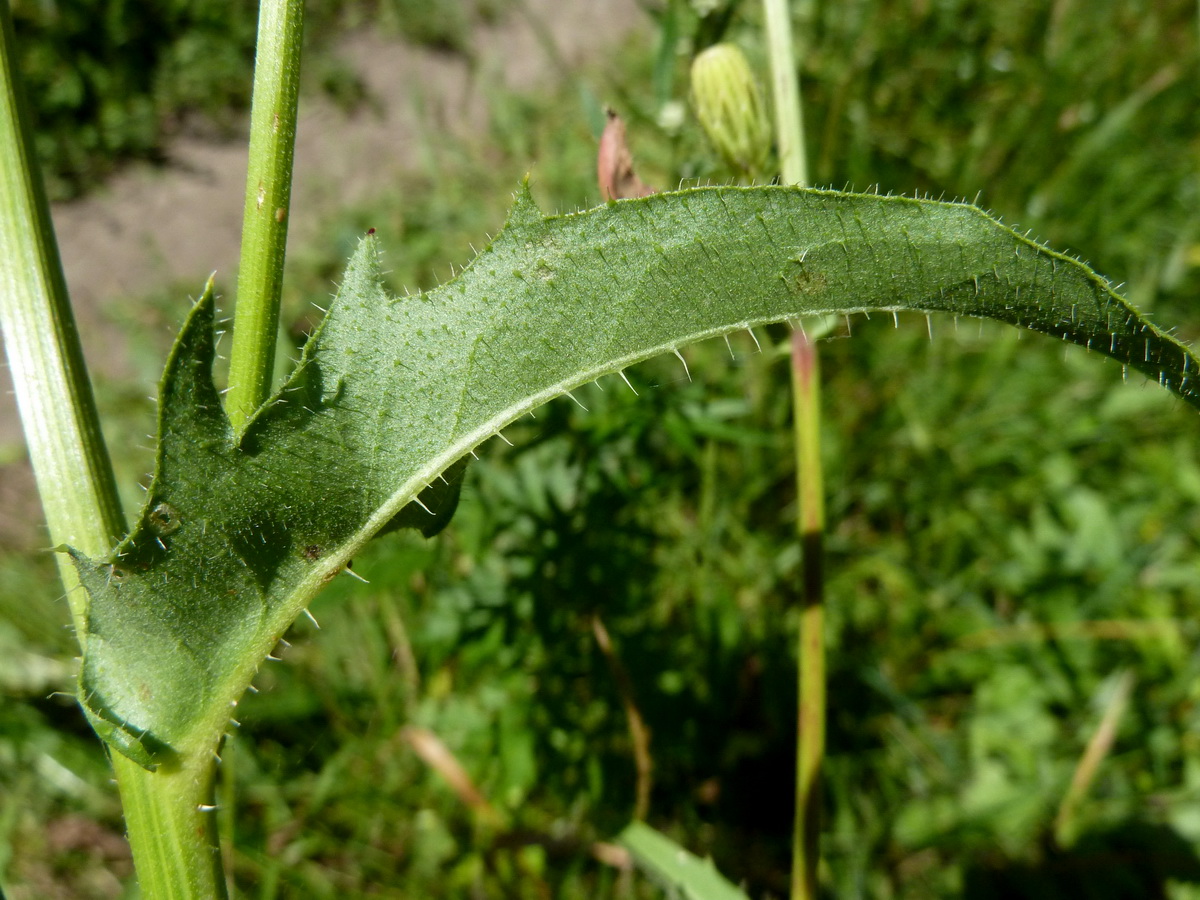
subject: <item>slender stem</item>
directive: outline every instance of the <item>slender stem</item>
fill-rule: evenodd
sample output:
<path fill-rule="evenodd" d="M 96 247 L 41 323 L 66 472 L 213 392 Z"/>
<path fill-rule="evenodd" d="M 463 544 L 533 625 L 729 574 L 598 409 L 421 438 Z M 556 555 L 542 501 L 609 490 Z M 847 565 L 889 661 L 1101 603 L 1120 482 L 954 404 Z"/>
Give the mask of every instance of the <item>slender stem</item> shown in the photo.
<path fill-rule="evenodd" d="M 783 183 L 807 186 L 808 181 L 804 139 L 803 117 L 799 91 L 790 17 L 786 0 L 764 0 L 764 4 L 776 123 L 776 136 Z"/>
<path fill-rule="evenodd" d="M 637 821 L 644 821 L 648 813 L 653 782 L 653 760 L 650 750 L 650 731 L 636 703 L 632 681 L 613 645 L 610 635 L 599 614 L 592 614 L 593 633 L 614 677 L 625 713 L 631 739 L 636 771 L 635 805 L 632 818 Z"/>
<path fill-rule="evenodd" d="M 297 113 L 303 18 L 303 0 L 261 0 L 251 116 L 250 141 L 233 342 L 226 409 L 235 428 L 240 430 L 270 394 L 273 371 L 289 213 Z"/>
<path fill-rule="evenodd" d="M 107 553 L 126 529 L 68 295 L 41 175 L 34 154 L 30 121 L 16 67 L 14 37 L 8 0 L 0 0 L 0 325 L 30 456 L 53 545 L 70 545 L 94 557 Z M 85 640 L 86 595 L 66 554 L 58 553 L 59 568 L 79 640 Z"/>
<path fill-rule="evenodd" d="M 791 897 L 795 900 L 813 900 L 817 897 L 820 821 L 820 778 L 825 742 L 826 699 L 824 633 L 823 537 L 824 529 L 823 481 L 820 454 L 819 364 L 816 346 L 801 328 L 792 335 L 793 393 L 798 491 L 799 521 L 803 566 L 802 604 L 799 637 L 797 776 Z"/>
<path fill-rule="evenodd" d="M 1067 792 L 1059 808 L 1054 825 L 1055 841 L 1060 848 L 1069 848 L 1076 837 L 1076 817 L 1088 790 L 1093 782 L 1104 759 L 1108 756 L 1115 741 L 1120 723 L 1128 704 L 1134 681 L 1133 671 L 1125 670 L 1119 676 L 1098 725 L 1077 765 Z"/>
<path fill-rule="evenodd" d="M 823 554 L 824 512 L 820 444 L 819 369 L 817 348 L 801 328 L 792 337 L 794 423 L 798 489 L 798 526 L 801 540 L 803 577 L 798 642 L 798 725 L 791 900 L 816 900 L 818 887 L 820 815 L 820 777 L 825 741 L 826 697 L 824 643 Z M 785 0 L 764 0 L 781 173 L 784 183 L 806 185 L 808 180 L 804 143 L 804 132 L 790 17 Z"/>

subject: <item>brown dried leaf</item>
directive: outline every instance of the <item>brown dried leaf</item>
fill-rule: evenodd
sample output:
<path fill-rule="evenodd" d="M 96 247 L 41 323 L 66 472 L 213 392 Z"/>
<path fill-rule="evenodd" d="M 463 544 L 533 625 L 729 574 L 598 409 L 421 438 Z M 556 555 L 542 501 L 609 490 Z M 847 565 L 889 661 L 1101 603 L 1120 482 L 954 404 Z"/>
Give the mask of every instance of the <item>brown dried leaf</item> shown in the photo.
<path fill-rule="evenodd" d="M 408 725 L 400 731 L 403 738 L 423 761 L 443 778 L 457 796 L 482 819 L 491 824 L 500 824 L 501 817 L 476 786 L 460 762 L 435 733 L 427 729 Z"/>
<path fill-rule="evenodd" d="M 608 120 L 599 144 L 597 167 L 597 176 L 602 196 L 606 200 L 645 197 L 658 191 L 644 184 L 634 172 L 632 156 L 626 141 L 625 123 L 613 109 L 607 109 Z"/>

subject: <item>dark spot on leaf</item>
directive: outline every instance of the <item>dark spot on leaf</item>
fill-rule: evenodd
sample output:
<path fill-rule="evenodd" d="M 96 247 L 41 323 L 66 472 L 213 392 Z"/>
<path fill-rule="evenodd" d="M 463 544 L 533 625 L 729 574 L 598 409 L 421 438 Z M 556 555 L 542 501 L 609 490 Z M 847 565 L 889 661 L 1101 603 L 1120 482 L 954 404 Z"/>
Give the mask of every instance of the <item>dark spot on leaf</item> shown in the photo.
<path fill-rule="evenodd" d="M 180 526 L 180 518 L 176 509 L 168 503 L 162 502 L 154 507 L 148 515 L 148 523 L 152 531 L 159 536 L 165 536 L 177 531 Z"/>
<path fill-rule="evenodd" d="M 791 279 L 790 286 L 794 292 L 804 294 L 824 293 L 827 289 L 827 280 L 822 272 L 812 272 L 802 271 Z"/>

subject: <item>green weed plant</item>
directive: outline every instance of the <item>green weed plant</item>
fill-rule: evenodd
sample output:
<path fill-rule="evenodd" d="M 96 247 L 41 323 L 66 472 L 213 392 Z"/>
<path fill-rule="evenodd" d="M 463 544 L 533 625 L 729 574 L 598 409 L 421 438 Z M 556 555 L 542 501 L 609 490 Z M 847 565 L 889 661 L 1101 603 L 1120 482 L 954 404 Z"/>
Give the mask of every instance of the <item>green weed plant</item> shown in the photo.
<path fill-rule="evenodd" d="M 555 403 L 504 431 L 515 447 L 493 440 L 470 472 L 453 528 L 434 543 L 401 534 L 366 546 L 354 564 L 371 585 L 340 575 L 311 608 L 320 625 L 259 674 L 224 750 L 216 820 L 229 841 L 229 872 L 267 897 L 366 892 L 379 885 L 434 895 L 509 888 L 580 897 L 616 891 L 619 875 L 590 860 L 589 847 L 622 827 L 634 793 L 628 734 L 610 669 L 590 634 L 590 616 L 604 617 L 653 731 L 656 785 L 650 821 L 715 857 L 718 867 L 756 896 L 785 891 L 794 679 L 790 600 L 798 562 L 785 505 L 791 497 L 782 327 L 735 336 L 686 351 L 691 382 L 674 356 L 628 370 L 636 396 L 614 378 Z M 1004 896 L 1029 883 L 1068 896 L 1054 872 L 1085 858 L 1110 896 L 1138 896 L 1169 883 L 1179 897 L 1193 880 L 1196 809 L 1192 744 L 1197 467 L 1193 418 L 1164 392 L 1122 384 L 1118 367 L 1037 337 L 960 319 L 876 316 L 852 321 L 854 337 L 824 346 L 828 403 L 830 719 L 827 882 L 838 896 Z M 1197 208 L 1178 199 L 1196 177 L 1178 161 L 1192 136 L 1180 126 L 1185 92 L 1175 81 L 1142 100 L 1172 10 L 1144 11 L 1138 30 L 1119 17 L 1103 32 L 1122 42 L 1092 47 L 1060 21 L 1058 70 L 1102 79 L 1090 55 L 1108 49 L 1112 81 L 1094 88 L 1099 124 L 1061 131 L 1063 108 L 1044 98 L 1023 127 L 1000 115 L 955 117 L 960 101 L 933 104 L 926 91 L 971 56 L 962 92 L 1008 109 L 1037 94 L 1038 23 L 962 5 L 902 22 L 929 42 L 892 40 L 900 11 L 821 8 L 806 17 L 821 51 L 806 64 L 817 93 L 807 105 L 834 135 L 823 181 L 864 171 L 898 188 L 974 195 L 983 163 L 961 161 L 963 185 L 936 164 L 971 128 L 1012 129 L 988 141 L 1017 160 L 995 170 L 985 201 L 1109 261 L 1154 308 L 1181 313 L 1197 279 L 1187 261 Z M 1135 671 L 1134 701 L 1070 848 L 1049 838 L 1055 810 L 1118 671 Z M 410 723 L 430 728 L 451 746 L 522 842 L 489 835 L 411 754 L 400 733 Z M 46 705 L 14 710 L 8 752 L 98 769 L 66 734 L 40 728 L 37 749 L 21 742 L 16 718 L 37 723 Z M 930 148 L 899 152 L 900 129 L 854 133 L 855 118 L 824 98 L 841 83 L 845 109 L 896 110 L 913 118 L 904 139 Z M 415 203 L 394 232 L 427 241 L 446 218 L 443 203 Z M 698 160 L 687 131 L 654 135 L 650 159 Z M 1147 128 L 1164 139 L 1158 164 L 1111 151 Z M 1033 146 L 1057 143 L 1064 177 L 1041 184 Z M 1117 226 L 1096 194 L 1147 212 Z M 985 51 L 1008 48 L 1020 77 L 1006 78 Z M 830 48 L 864 33 L 875 39 L 834 63 Z M 18 776 L 5 785 L 11 796 L 41 796 L 45 788 Z M 584 176 L 568 170 L 544 176 L 583 196 Z M 1104 116 L 1132 95 L 1140 101 L 1123 123 Z M 1038 183 L 1056 202 L 1033 208 L 1025 184 Z M 975 36 L 958 55 L 934 52 L 957 35 Z M 866 76 L 882 67 L 906 74 L 886 87 Z M 507 190 L 516 179 L 510 172 L 488 177 Z"/>

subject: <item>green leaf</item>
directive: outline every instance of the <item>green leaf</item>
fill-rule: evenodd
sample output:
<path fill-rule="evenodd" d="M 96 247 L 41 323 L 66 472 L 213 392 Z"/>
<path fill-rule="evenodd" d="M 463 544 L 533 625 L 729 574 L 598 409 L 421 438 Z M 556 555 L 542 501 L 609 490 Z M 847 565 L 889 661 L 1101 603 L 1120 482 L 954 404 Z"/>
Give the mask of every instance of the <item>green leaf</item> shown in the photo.
<path fill-rule="evenodd" d="M 655 829 L 640 822 L 632 822 L 618 837 L 616 842 L 628 849 L 641 869 L 668 888 L 680 891 L 686 900 L 747 900 L 746 895 L 722 876 L 710 859 L 700 859 Z"/>
<path fill-rule="evenodd" d="M 457 279 L 424 295 L 396 299 L 380 288 L 375 238 L 364 238 L 328 315 L 284 388 L 237 435 L 226 418 L 211 378 L 213 300 L 207 293 L 195 307 L 171 354 L 161 388 L 157 471 L 138 525 L 109 559 L 76 559 L 90 598 L 81 682 L 81 700 L 110 745 L 148 766 L 170 760 L 171 754 L 211 748 L 258 666 L 302 608 L 369 538 L 386 527 L 440 528 L 452 512 L 465 455 L 527 411 L 582 384 L 690 342 L 776 320 L 883 309 L 949 313 L 998 319 L 1090 347 L 1152 377 L 1197 406 L 1196 359 L 1183 345 L 1144 320 L 1087 267 L 1015 234 L 972 206 L 770 187 L 701 189 L 620 202 L 574 215 L 544 218 L 523 187 L 502 233 Z"/>

